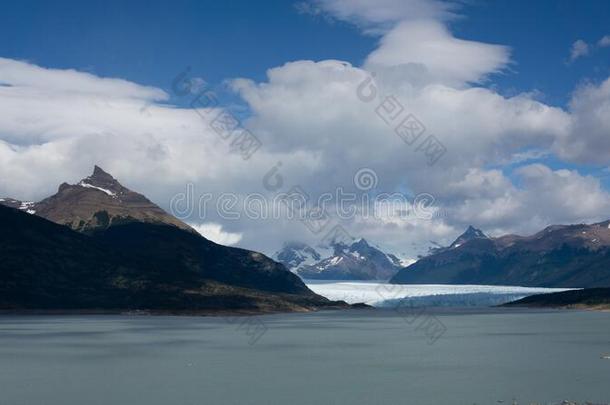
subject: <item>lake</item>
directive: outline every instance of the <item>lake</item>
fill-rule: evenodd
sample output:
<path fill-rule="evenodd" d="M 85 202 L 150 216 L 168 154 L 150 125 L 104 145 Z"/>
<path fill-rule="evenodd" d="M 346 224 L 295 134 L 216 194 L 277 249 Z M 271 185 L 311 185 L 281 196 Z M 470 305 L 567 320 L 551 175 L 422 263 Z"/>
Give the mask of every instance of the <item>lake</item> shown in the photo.
<path fill-rule="evenodd" d="M 231 318 L 143 316 L 0 316 L 0 405 L 96 405 L 295 404 L 498 404 L 500 400 L 507 404 L 552 403 L 564 400 L 610 403 L 610 361 L 602 358 L 610 353 L 610 312 L 525 310 L 521 309 L 428 309 L 409 312 L 390 310 L 357 310 Z"/>

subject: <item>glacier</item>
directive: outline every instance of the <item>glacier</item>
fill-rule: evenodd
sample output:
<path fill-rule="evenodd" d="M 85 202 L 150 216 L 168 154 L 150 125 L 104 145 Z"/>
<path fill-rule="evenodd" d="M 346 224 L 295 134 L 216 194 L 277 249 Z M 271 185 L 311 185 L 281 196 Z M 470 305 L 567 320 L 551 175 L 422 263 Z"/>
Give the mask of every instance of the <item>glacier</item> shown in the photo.
<path fill-rule="evenodd" d="M 416 307 L 475 307 L 499 305 L 531 295 L 558 292 L 570 290 L 569 288 L 546 288 L 511 286 L 468 285 L 400 285 L 378 282 L 304 280 L 308 287 L 314 292 L 331 300 L 342 300 L 351 304 L 362 303 L 381 308 L 389 308 L 404 305 Z"/>

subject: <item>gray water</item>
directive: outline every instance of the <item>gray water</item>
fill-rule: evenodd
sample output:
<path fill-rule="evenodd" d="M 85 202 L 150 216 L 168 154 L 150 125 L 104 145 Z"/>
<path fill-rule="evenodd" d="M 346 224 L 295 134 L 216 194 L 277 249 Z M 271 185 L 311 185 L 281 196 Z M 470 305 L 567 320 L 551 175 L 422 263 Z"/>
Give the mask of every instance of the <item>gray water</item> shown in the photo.
<path fill-rule="evenodd" d="M 500 400 L 509 404 L 552 403 L 564 400 L 610 403 L 610 361 L 600 358 L 610 352 L 610 313 L 592 312 L 501 310 L 428 312 L 410 317 L 398 312 L 364 310 L 238 318 L 117 316 L 0 316 L 0 404 L 106 405 L 267 404 L 498 404 Z M 431 322 L 443 328 L 430 329 Z"/>

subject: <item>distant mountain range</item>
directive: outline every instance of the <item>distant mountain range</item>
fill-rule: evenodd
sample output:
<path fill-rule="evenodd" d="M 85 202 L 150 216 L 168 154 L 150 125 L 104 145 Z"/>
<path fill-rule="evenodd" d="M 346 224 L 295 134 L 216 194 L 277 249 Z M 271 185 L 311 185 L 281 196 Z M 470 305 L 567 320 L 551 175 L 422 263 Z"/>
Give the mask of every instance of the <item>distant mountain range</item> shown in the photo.
<path fill-rule="evenodd" d="M 391 283 L 400 284 L 469 284 L 512 285 L 538 287 L 597 287 L 610 286 L 610 220 L 596 224 L 562 225 L 551 226 L 531 236 L 508 235 L 496 238 L 489 237 L 480 230 L 470 227 L 448 247 L 433 249 L 432 253 L 400 271 L 391 279 Z"/>
<path fill-rule="evenodd" d="M 0 258 L 0 309 L 92 309 L 116 310 L 135 309 L 205 312 L 241 311 L 246 312 L 304 311 L 322 308 L 347 308 L 344 302 L 332 302 L 312 292 L 299 278 L 325 280 L 388 280 L 397 284 L 478 284 L 544 287 L 610 287 L 610 221 L 587 225 L 554 225 L 532 236 L 509 235 L 493 238 L 471 226 L 447 247 L 436 247 L 425 257 L 407 267 L 399 258 L 362 239 L 331 243 L 314 248 L 304 243 L 287 243 L 274 256 L 277 262 L 260 253 L 218 245 L 201 236 L 188 225 L 167 213 L 144 196 L 126 188 L 109 174 L 96 166 L 92 175 L 73 185 L 63 183 L 56 194 L 39 202 L 20 201 L 12 198 L 0 198 Z M 575 297 L 566 295 L 568 301 Z"/>
<path fill-rule="evenodd" d="M 374 246 L 369 244 L 364 238 L 347 243 L 343 242 L 333 242 L 326 246 L 322 246 L 317 249 L 303 243 L 286 243 L 273 257 L 292 271 L 305 279 L 332 280 L 390 280 L 402 267 L 401 260 L 392 254 L 386 253 Z"/>
<path fill-rule="evenodd" d="M 167 213 L 143 196 L 124 187 L 109 174 L 97 166 L 92 175 L 75 185 L 62 184 L 57 194 L 37 203 L 4 198 L 0 202 L 0 309 L 43 309 L 110 310 L 143 309 L 163 311 L 221 312 L 228 311 L 259 312 L 290 311 L 305 311 L 322 308 L 347 308 L 345 302 L 332 302 L 308 289 L 302 281 L 283 266 L 260 253 L 218 245 L 204 238 L 185 224 Z"/>

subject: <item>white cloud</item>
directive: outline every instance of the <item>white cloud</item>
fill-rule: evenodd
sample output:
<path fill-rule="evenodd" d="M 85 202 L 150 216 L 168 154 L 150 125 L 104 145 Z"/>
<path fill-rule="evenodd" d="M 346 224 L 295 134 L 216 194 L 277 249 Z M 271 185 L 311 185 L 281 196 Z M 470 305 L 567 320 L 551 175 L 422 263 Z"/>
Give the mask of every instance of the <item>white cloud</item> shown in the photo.
<path fill-rule="evenodd" d="M 237 244 L 243 237 L 243 233 L 234 233 L 228 232 L 223 230 L 223 226 L 221 224 L 213 223 L 205 223 L 201 224 L 190 224 L 193 228 L 203 236 L 208 239 L 216 243 L 229 246 Z"/>
<path fill-rule="evenodd" d="M 0 88 L 0 170 L 0 193 L 26 199 L 38 199 L 55 192 L 57 185 L 64 181 L 76 181 L 90 172 L 93 165 L 97 163 L 136 189 L 152 188 L 151 197 L 168 202 L 167 191 L 160 187 L 182 188 L 185 181 L 212 179 L 238 172 L 242 160 L 237 154 L 228 154 L 227 144 L 205 124 L 195 111 L 158 103 L 168 95 L 160 89 L 146 87 L 122 80 L 101 78 L 86 73 L 69 70 L 46 69 L 30 64 L 2 59 L 0 74 L 3 84 Z"/>
<path fill-rule="evenodd" d="M 582 176 L 577 171 L 563 169 L 553 170 L 541 164 L 534 164 L 519 168 L 518 173 L 522 178 L 524 183 L 523 188 L 529 191 L 525 199 L 525 206 L 537 216 L 546 216 L 549 220 L 556 219 L 571 222 L 588 222 L 606 218 L 610 209 L 610 195 L 602 188 L 598 179 L 590 176 Z"/>
<path fill-rule="evenodd" d="M 449 185 L 449 188 L 455 196 L 460 196 L 465 199 L 472 198 L 496 198 L 505 195 L 512 187 L 512 183 L 505 177 L 501 171 L 496 169 L 487 171 L 479 168 L 472 168 L 467 172 L 463 178 Z"/>
<path fill-rule="evenodd" d="M 380 46 L 369 55 L 364 66 L 371 71 L 384 67 L 399 67 L 421 82 L 433 82 L 457 85 L 484 80 L 488 75 L 502 71 L 510 61 L 510 52 L 508 47 L 455 38 L 445 25 L 446 21 L 458 17 L 457 11 L 461 5 L 456 2 L 429 0 L 383 0 L 374 2 L 366 0 L 319 0 L 309 4 L 326 12 L 335 18 L 353 23 L 362 28 L 364 32 L 381 36 Z"/>
<path fill-rule="evenodd" d="M 429 20 L 402 22 L 392 29 L 381 39 L 380 46 L 367 57 L 366 66 L 371 70 L 375 70 L 375 66 L 398 66 L 405 65 L 414 69 L 420 67 L 423 78 L 433 82 L 438 82 L 453 85 L 459 85 L 469 82 L 478 82 L 486 78 L 490 74 L 502 71 L 509 62 L 509 50 L 506 46 L 493 45 L 459 39 L 454 37 L 441 22 Z"/>
<path fill-rule="evenodd" d="M 370 33 L 381 33 L 389 29 L 398 22 L 404 21 L 427 20 L 447 20 L 457 17 L 456 11 L 460 6 L 454 2 L 431 0 L 379 0 L 374 2 L 367 0 L 319 0 L 310 3 L 316 10 L 325 11 L 335 18 L 357 24 Z"/>
<path fill-rule="evenodd" d="M 570 119 L 569 131 L 563 132 L 555 139 L 554 149 L 562 158 L 578 162 L 606 164 L 610 159 L 610 77 L 598 85 L 590 84 L 582 86 L 575 91 L 569 104 Z"/>
<path fill-rule="evenodd" d="M 600 47 L 606 47 L 610 46 L 610 35 L 605 35 L 599 40 L 597 45 Z"/>
<path fill-rule="evenodd" d="M 340 187 L 354 192 L 353 175 L 362 166 L 374 169 L 378 177 L 378 192 L 432 193 L 440 206 L 433 220 L 359 217 L 333 222 L 342 224 L 354 236 L 363 236 L 406 256 L 425 252 L 431 241 L 449 242 L 470 223 L 492 232 L 531 232 L 551 223 L 603 219 L 608 211 L 606 192 L 596 180 L 573 171 L 555 170 L 539 165 L 527 165 L 507 176 L 503 166 L 535 161 L 554 151 L 561 159 L 610 162 L 609 127 L 610 83 L 580 88 L 574 95 L 568 111 L 539 102 L 530 93 L 508 98 L 480 84 L 509 63 L 509 48 L 455 38 L 443 23 L 455 15 L 455 8 L 439 2 L 385 0 L 375 6 L 365 1 L 327 0 L 314 4 L 336 18 L 359 24 L 365 31 L 381 35 L 380 46 L 370 54 L 363 68 L 341 61 L 295 61 L 269 70 L 267 81 L 232 80 L 233 87 L 248 105 L 252 115 L 245 123 L 264 144 L 249 162 L 230 152 L 227 144 L 203 122 L 195 111 L 165 104 L 166 92 L 118 79 L 103 78 L 72 70 L 47 69 L 25 62 L 0 59 L 0 195 L 36 200 L 51 194 L 62 181 L 74 182 L 88 174 L 93 164 L 99 164 L 132 189 L 141 191 L 166 209 L 173 194 L 185 191 L 186 183 L 194 183 L 197 194 L 231 192 L 242 199 L 251 192 L 274 196 L 263 187 L 264 176 L 280 161 L 281 192 L 298 185 L 313 198 Z M 207 237 L 218 242 L 273 252 L 286 240 L 301 240 L 316 245 L 329 229 L 314 235 L 301 222 L 284 219 L 223 219 L 212 204 L 205 218 L 187 217 Z M 447 147 L 447 153 L 433 166 L 428 166 L 424 154 L 403 142 L 376 112 L 376 108 L 386 95 L 394 95 L 408 113 L 414 114 L 426 127 L 426 135 L 433 134 Z M 367 104 L 356 93 L 372 68 L 376 73 L 377 98 Z"/>
<path fill-rule="evenodd" d="M 572 62 L 582 57 L 590 55 L 594 51 L 599 48 L 604 48 L 610 46 L 610 35 L 606 35 L 601 38 L 595 43 L 590 44 L 580 39 L 574 42 L 570 50 L 570 56 L 569 61 Z"/>
<path fill-rule="evenodd" d="M 581 57 L 588 55 L 590 51 L 590 48 L 588 44 L 584 41 L 579 39 L 573 43 L 571 48 L 570 51 L 570 61 L 574 61 Z"/>
<path fill-rule="evenodd" d="M 168 95 L 160 89 L 139 85 L 125 80 L 112 78 L 102 78 L 91 74 L 70 69 L 50 69 L 41 67 L 31 63 L 0 57 L 0 85 L 19 87 L 30 95 L 37 95 L 41 97 L 48 96 L 52 97 L 58 93 L 70 93 L 76 96 L 94 96 L 107 99 L 129 99 L 163 101 L 167 99 Z"/>
<path fill-rule="evenodd" d="M 465 194 L 462 199 L 454 200 L 454 204 L 448 208 L 451 212 L 450 216 L 463 224 L 474 223 L 483 228 L 489 233 L 495 235 L 509 233 L 531 234 L 550 224 L 593 222 L 607 219 L 610 208 L 610 195 L 601 185 L 598 179 L 591 176 L 584 176 L 573 170 L 554 170 L 542 164 L 530 164 L 519 168 L 514 172 L 520 182 L 518 186 L 509 181 L 510 180 L 494 170 L 488 172 L 480 171 L 473 172 L 470 176 L 478 179 L 469 181 L 475 192 Z M 483 193 L 477 186 L 477 182 L 483 184 L 484 179 L 493 178 L 500 187 L 490 187 L 495 192 Z M 464 186 L 457 183 L 448 187 Z"/>
<path fill-rule="evenodd" d="M 266 143 L 279 151 L 302 149 L 317 157 L 315 168 L 304 175 L 292 172 L 292 181 L 315 195 L 335 186 L 350 187 L 353 174 L 359 166 L 373 167 L 378 175 L 380 191 L 393 191 L 405 186 L 414 192 L 430 192 L 437 198 L 441 208 L 433 221 L 392 218 L 358 218 L 349 224 L 350 232 L 378 241 L 395 249 L 423 253 L 431 240 L 447 242 L 469 224 L 480 226 L 493 233 L 511 232 L 530 233 L 550 224 L 605 219 L 608 206 L 599 202 L 608 197 L 598 182 L 574 172 L 553 171 L 547 168 L 534 176 L 534 167 L 526 166 L 516 172 L 523 185 L 518 186 L 499 169 L 487 170 L 482 167 L 497 164 L 517 164 L 546 157 L 553 142 L 569 137 L 573 118 L 568 112 L 538 102 L 525 93 L 509 99 L 482 87 L 456 88 L 432 83 L 421 88 L 413 88 L 393 76 L 377 76 L 380 93 L 390 88 L 409 111 L 414 113 L 447 147 L 447 155 L 431 168 L 413 149 L 403 143 L 375 112 L 376 103 L 366 104 L 353 94 L 366 73 L 360 69 L 338 61 L 299 61 L 269 70 L 269 81 L 262 83 L 240 80 L 234 85 L 255 113 L 249 123 L 256 133 L 264 134 Z M 572 194 L 565 196 L 552 192 L 555 188 Z"/>
<path fill-rule="evenodd" d="M 561 109 L 549 107 L 524 95 L 507 99 L 494 92 L 480 87 L 457 89 L 438 84 L 431 84 L 421 88 L 413 88 L 401 77 L 376 75 L 380 94 L 393 94 L 405 108 L 404 114 L 412 113 L 426 126 L 428 133 L 433 134 L 445 144 L 448 153 L 433 167 L 429 167 L 423 155 L 403 142 L 375 111 L 381 99 L 366 103 L 357 98 L 356 90 L 368 73 L 361 69 L 336 61 L 311 62 L 300 60 L 269 71 L 269 82 L 262 83 L 240 80 L 235 82 L 235 86 L 255 114 L 248 123 L 262 137 L 267 145 L 277 151 L 305 150 L 317 158 L 312 176 L 321 175 L 327 180 L 321 183 L 313 179 L 305 183 L 317 191 L 326 184 L 349 185 L 356 169 L 364 164 L 378 171 L 381 189 L 391 191 L 406 183 L 417 191 L 431 190 L 440 193 L 446 193 L 445 183 L 449 176 L 462 177 L 470 168 L 485 164 L 491 164 L 533 145 L 548 146 L 557 132 L 565 131 L 570 119 Z"/>

